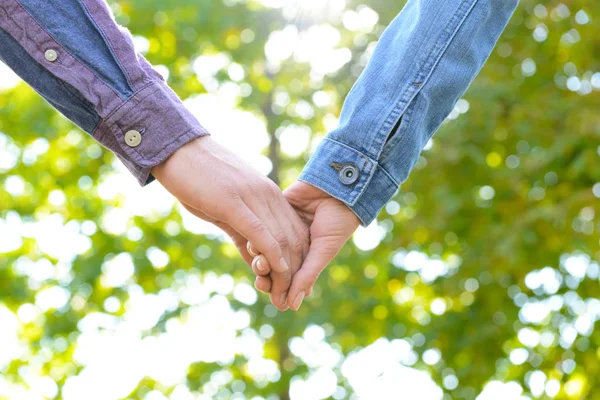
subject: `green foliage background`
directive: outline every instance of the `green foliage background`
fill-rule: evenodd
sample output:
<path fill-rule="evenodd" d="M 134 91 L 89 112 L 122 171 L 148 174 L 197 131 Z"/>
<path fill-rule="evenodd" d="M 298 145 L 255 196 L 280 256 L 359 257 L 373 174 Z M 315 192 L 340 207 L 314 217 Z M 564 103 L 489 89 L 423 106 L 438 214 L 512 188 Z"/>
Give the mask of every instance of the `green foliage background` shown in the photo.
<path fill-rule="evenodd" d="M 244 397 L 276 395 L 286 400 L 292 377 L 306 376 L 312 369 L 289 351 L 288 339 L 301 335 L 309 324 L 326 326 L 327 341 L 348 354 L 383 337 L 409 339 L 418 355 L 435 347 L 443 358 L 432 366 L 420 359 L 412 367 L 428 371 L 445 393 L 445 399 L 474 399 L 489 380 L 518 381 L 528 395 L 531 372 L 538 369 L 562 384 L 557 399 L 600 399 L 600 330 L 581 332 L 572 340 L 566 340 L 564 330 L 586 312 L 582 305 L 599 296 L 600 226 L 599 220 L 600 170 L 600 74 L 600 4 L 596 0 L 522 1 L 487 65 L 465 96 L 470 110 L 445 124 L 393 202 L 378 218 L 387 234 L 373 251 L 362 251 L 350 243 L 321 277 L 314 295 L 299 312 L 274 313 L 264 295 L 251 307 L 231 298 L 232 307 L 250 312 L 252 329 L 272 325 L 276 334 L 265 343 L 265 354 L 280 365 L 281 379 L 259 388 L 245 372 L 246 359 L 240 355 L 230 364 L 199 363 L 189 366 L 189 389 L 200 393 L 215 371 L 228 370 L 245 384 Z M 170 70 L 169 82 L 183 99 L 205 91 L 190 65 L 197 56 L 224 53 L 246 70 L 244 81 L 253 88 L 251 95 L 239 99 L 239 107 L 264 118 L 273 141 L 265 151 L 275 165 L 271 177 L 286 187 L 297 177 L 308 155 L 291 159 L 280 152 L 275 131 L 290 123 L 309 127 L 316 139 L 326 133 L 322 120 L 328 114 L 339 115 L 342 102 L 362 68 L 361 56 L 401 8 L 404 2 L 347 0 L 346 8 L 352 10 L 366 5 L 379 13 L 379 22 L 370 34 L 350 31 L 340 22 L 329 22 L 342 33 L 341 45 L 352 49 L 352 61 L 324 79 L 318 88 L 311 84 L 309 64 L 287 60 L 277 73 L 265 73 L 265 44 L 272 32 L 294 23 L 302 30 L 317 22 L 307 15 L 288 22 L 277 9 L 266 8 L 251 0 L 125 0 L 112 3 L 118 21 L 149 41 L 148 60 Z M 184 229 L 166 234 L 168 224 L 182 223 L 177 208 L 166 216 L 130 219 L 129 224 L 144 231 L 140 240 L 110 234 L 99 228 L 90 237 L 93 247 L 70 262 L 72 279 L 62 282 L 50 279 L 36 287 L 13 266 L 18 259 L 55 261 L 41 251 L 33 238 L 26 238 L 17 250 L 0 255 L 0 303 L 14 311 L 26 303 L 35 303 L 35 295 L 44 288 L 60 285 L 85 304 L 48 310 L 43 317 L 24 325 L 19 335 L 29 349 L 29 359 L 14 360 L 1 374 L 10 382 L 23 382 L 20 369 L 57 340 L 67 339 L 70 346 L 45 358 L 41 368 L 61 385 L 81 368 L 72 359 L 79 321 L 86 315 L 103 310 L 105 299 L 113 295 L 126 304 L 129 294 L 125 288 L 106 289 L 100 283 L 101 265 L 110 256 L 128 252 L 135 262 L 135 281 L 148 294 L 179 285 L 183 280 L 212 271 L 233 276 L 236 281 L 252 281 L 251 273 L 234 254 L 231 245 L 209 237 L 195 236 Z M 0 171 L 0 219 L 16 216 L 29 222 L 56 213 L 67 221 L 96 221 L 124 199 L 100 200 L 96 183 L 112 171 L 112 154 L 98 152 L 91 137 L 73 141 L 72 126 L 23 83 L 0 94 L 0 131 L 7 137 L 3 145 L 25 150 L 40 136 L 50 141 L 48 150 L 31 161 L 22 156 L 14 167 Z M 395 255 L 414 250 L 456 266 L 446 275 L 427 283 L 417 271 L 407 271 Z M 526 286 L 526 275 L 549 266 L 562 277 L 557 294 Z M 520 319 L 520 310 L 526 303 L 543 302 L 552 297 L 564 299 L 539 325 Z M 312 104 L 315 89 L 336 95 L 334 104 L 324 108 L 314 107 L 314 117 L 306 120 L 293 113 L 293 105 L 302 100 Z M 163 270 L 154 269 L 145 253 L 153 245 L 168 253 L 171 263 Z M 574 276 L 565 265 L 566 255 L 577 255 L 588 264 L 587 276 Z M 184 317 L 188 305 L 182 303 L 145 334 L 154 335 L 165 330 L 166 321 Z M 168 395 L 172 389 L 145 378 L 129 398 L 141 398 L 153 388 Z M 546 335 L 547 341 L 527 348 L 517 334 L 525 327 Z M 24 194 L 14 197 L 6 191 L 5 180 L 18 175 L 26 182 Z M 273 104 L 275 95 L 287 91 L 292 106 L 279 111 Z M 57 207 L 48 200 L 53 190 L 61 190 L 69 201 Z M 510 362 L 510 353 L 524 347 L 529 355 L 524 363 Z M 442 299 L 448 310 L 439 316 L 430 311 L 433 299 Z M 345 387 L 349 399 L 353 391 L 338 369 L 339 385 Z M 208 245 L 212 250 L 208 258 L 198 257 L 196 249 Z M 229 398 L 234 389 L 225 385 L 215 398 Z M 582 9 L 591 21 L 582 25 L 576 15 Z M 225 70 L 215 76 L 221 84 L 231 80 Z M 252 41 L 240 39 L 245 29 L 254 32 Z M 547 32 L 546 40 L 536 41 L 534 32 Z M 447 383 L 446 376 L 457 376 L 458 387 Z M 50 374 L 57 365 L 67 372 Z"/>

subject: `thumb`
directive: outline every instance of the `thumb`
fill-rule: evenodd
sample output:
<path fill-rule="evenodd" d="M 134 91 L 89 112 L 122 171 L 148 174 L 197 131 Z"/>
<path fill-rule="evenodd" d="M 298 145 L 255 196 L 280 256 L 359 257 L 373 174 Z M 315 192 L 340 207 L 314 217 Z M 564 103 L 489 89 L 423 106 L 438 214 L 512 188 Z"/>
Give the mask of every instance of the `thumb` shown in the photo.
<path fill-rule="evenodd" d="M 313 287 L 321 273 L 326 267 L 335 257 L 345 242 L 342 238 L 326 238 L 317 238 L 313 240 L 310 246 L 309 251 L 301 267 L 293 277 L 292 283 L 288 295 L 288 303 L 294 311 L 297 311 L 301 305 L 304 298 L 311 294 Z"/>

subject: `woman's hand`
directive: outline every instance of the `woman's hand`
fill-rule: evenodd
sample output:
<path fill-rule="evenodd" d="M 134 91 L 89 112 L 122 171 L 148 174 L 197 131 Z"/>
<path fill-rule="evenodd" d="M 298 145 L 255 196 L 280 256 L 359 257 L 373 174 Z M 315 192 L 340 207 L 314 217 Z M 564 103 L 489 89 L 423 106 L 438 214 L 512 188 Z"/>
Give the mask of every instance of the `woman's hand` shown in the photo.
<path fill-rule="evenodd" d="M 294 274 L 287 303 L 293 310 L 298 310 L 306 296 L 311 295 L 313 287 L 320 274 L 334 258 L 359 226 L 359 221 L 356 216 L 345 204 L 319 189 L 304 182 L 296 182 L 284 191 L 284 196 L 295 209 L 310 232 L 310 247 L 307 255 L 299 271 Z M 275 281 L 270 279 L 269 274 L 272 269 L 269 258 L 262 254 L 251 238 L 248 244 L 249 253 L 257 254 L 252 263 L 253 270 L 258 276 L 255 285 L 258 290 L 269 293 L 275 286 Z"/>

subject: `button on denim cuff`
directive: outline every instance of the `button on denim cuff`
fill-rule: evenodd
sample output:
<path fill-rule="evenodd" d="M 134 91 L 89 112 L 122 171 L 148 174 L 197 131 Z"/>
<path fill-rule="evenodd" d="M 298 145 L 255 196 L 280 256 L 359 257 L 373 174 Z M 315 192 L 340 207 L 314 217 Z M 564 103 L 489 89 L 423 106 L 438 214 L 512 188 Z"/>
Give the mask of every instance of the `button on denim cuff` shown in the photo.
<path fill-rule="evenodd" d="M 357 216 L 363 226 L 367 226 L 374 220 L 381 210 L 398 189 L 399 185 L 391 177 L 376 161 L 371 159 L 357 150 L 330 138 L 325 138 L 320 144 L 303 171 L 299 180 L 321 189 L 333 197 L 345 203 Z M 357 167 L 359 176 L 355 183 L 349 185 L 344 183 L 338 172 L 331 164 L 352 164 Z"/>
<path fill-rule="evenodd" d="M 348 95 L 341 113 L 339 127 L 331 131 L 311 159 L 300 179 L 315 186 L 347 204 L 360 219 L 363 225 L 369 224 L 406 179 L 417 162 L 423 148 L 453 109 L 489 56 L 495 44 L 517 6 L 518 0 L 459 0 L 444 2 L 421 0 L 408 0 L 403 10 L 381 36 L 368 64 Z M 358 169 L 358 178 L 351 169 L 347 175 L 340 175 L 344 166 L 354 164 Z"/>

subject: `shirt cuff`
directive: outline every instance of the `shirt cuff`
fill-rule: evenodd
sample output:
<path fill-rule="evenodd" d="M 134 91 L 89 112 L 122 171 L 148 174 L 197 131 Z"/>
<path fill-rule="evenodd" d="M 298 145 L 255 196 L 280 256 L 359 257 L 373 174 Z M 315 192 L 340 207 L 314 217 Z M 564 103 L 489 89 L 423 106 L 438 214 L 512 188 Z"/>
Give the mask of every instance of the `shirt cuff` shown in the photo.
<path fill-rule="evenodd" d="M 186 108 L 174 92 L 165 83 L 155 81 L 140 89 L 137 93 L 102 120 L 93 133 L 93 137 L 110 150 L 115 153 L 118 157 L 136 178 L 141 185 L 146 185 L 154 179 L 150 173 L 151 168 L 163 162 L 178 149 L 187 143 L 209 133 Z"/>
<path fill-rule="evenodd" d="M 371 159 L 356 149 L 330 138 L 325 138 L 320 144 L 303 171 L 299 180 L 312 185 L 324 191 L 333 197 L 345 203 L 357 216 L 363 226 L 369 225 L 377 216 L 386 203 L 391 199 L 400 186 L 385 170 L 377 161 Z"/>

